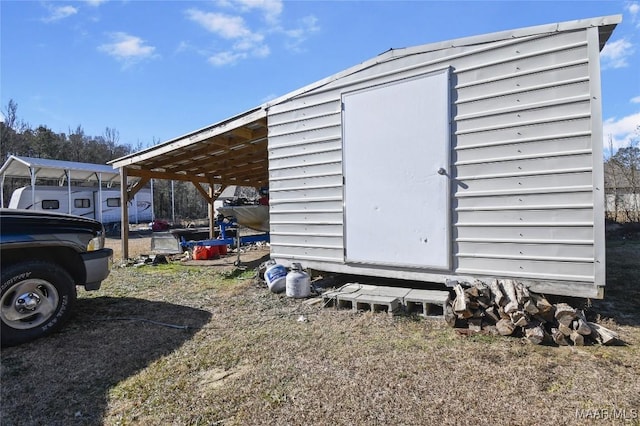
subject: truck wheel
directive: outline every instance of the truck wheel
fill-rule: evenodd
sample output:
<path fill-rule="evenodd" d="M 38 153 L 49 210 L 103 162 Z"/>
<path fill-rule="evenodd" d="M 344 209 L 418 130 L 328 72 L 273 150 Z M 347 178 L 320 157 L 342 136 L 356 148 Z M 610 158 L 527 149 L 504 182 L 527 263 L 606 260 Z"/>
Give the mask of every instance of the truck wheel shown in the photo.
<path fill-rule="evenodd" d="M 60 328 L 70 315 L 76 296 L 76 289 L 72 278 L 64 269 L 53 263 L 38 261 L 28 261 L 2 269 L 1 276 L 0 308 L 1 328 L 1 346 L 11 346 L 27 342 L 40 337 L 47 335 Z"/>

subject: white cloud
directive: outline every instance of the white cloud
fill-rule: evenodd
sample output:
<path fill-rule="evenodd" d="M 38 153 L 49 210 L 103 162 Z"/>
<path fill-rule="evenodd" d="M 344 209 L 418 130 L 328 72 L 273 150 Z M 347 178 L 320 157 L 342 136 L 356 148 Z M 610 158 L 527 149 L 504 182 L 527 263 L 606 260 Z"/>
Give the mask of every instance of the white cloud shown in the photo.
<path fill-rule="evenodd" d="M 219 0 L 217 3 L 220 8 L 232 9 L 240 13 L 246 13 L 254 11 L 254 10 L 262 13 L 265 21 L 272 25 L 276 24 L 279 20 L 283 10 L 283 4 L 282 0 Z"/>
<path fill-rule="evenodd" d="M 266 21 L 270 23 L 274 23 L 278 22 L 283 10 L 283 4 L 281 0 L 237 0 L 238 3 L 241 4 L 244 10 L 249 10 L 256 9 L 264 13 L 264 17 Z"/>
<path fill-rule="evenodd" d="M 607 43 L 601 53 L 602 67 L 603 69 L 614 68 L 621 68 L 629 66 L 627 59 L 634 53 L 634 45 L 626 39 L 622 39 Z"/>
<path fill-rule="evenodd" d="M 302 18 L 298 23 L 297 27 L 290 29 L 285 28 L 279 23 L 283 12 L 284 4 L 282 0 L 218 0 L 213 3 L 220 9 L 224 9 L 229 13 L 207 12 L 194 7 L 185 11 L 186 17 L 211 33 L 224 40 L 232 41 L 231 45 L 223 45 L 218 52 L 213 55 L 207 55 L 210 63 L 218 66 L 234 64 L 241 60 L 251 58 L 264 58 L 271 54 L 270 44 L 275 36 L 284 37 L 284 45 L 291 50 L 300 51 L 300 47 L 310 34 L 319 30 L 317 17 L 309 16 Z M 256 13 L 262 18 L 262 27 L 255 28 L 257 22 Z"/>
<path fill-rule="evenodd" d="M 109 35 L 113 42 L 104 44 L 98 47 L 100 51 L 104 52 L 127 65 L 131 65 L 144 59 L 153 58 L 156 47 L 145 45 L 145 41 L 138 37 L 121 32 L 117 32 Z"/>
<path fill-rule="evenodd" d="M 640 12 L 640 4 L 637 2 L 627 2 L 625 6 L 625 10 L 631 15 L 631 20 L 636 26 L 640 26 L 640 21 L 638 20 L 638 16 Z"/>
<path fill-rule="evenodd" d="M 264 43 L 265 38 L 263 34 L 250 30 L 245 21 L 241 16 L 233 16 L 220 13 L 209 12 L 205 12 L 195 9 L 190 9 L 186 11 L 187 17 L 201 26 L 208 31 L 226 40 L 233 40 L 234 42 L 228 49 L 217 53 L 209 57 L 208 62 L 215 66 L 223 66 L 237 63 L 239 60 L 251 57 L 267 57 L 270 53 L 270 47 Z"/>
<path fill-rule="evenodd" d="M 633 98 L 629 101 L 632 103 L 640 103 L 640 96 L 637 96 Z"/>
<path fill-rule="evenodd" d="M 603 124 L 603 145 L 605 152 L 609 153 L 609 138 L 611 138 L 611 142 L 614 152 L 621 148 L 630 146 L 631 142 L 640 138 L 638 127 L 640 126 L 640 112 L 638 112 L 619 119 L 613 118 L 607 119 Z"/>
<path fill-rule="evenodd" d="M 243 18 L 239 16 L 233 16 L 217 13 L 208 13 L 194 9 L 190 9 L 186 12 L 189 19 L 199 24 L 205 29 L 226 39 L 231 39 L 243 37 L 249 38 L 253 35 L 246 26 Z"/>
<path fill-rule="evenodd" d="M 106 3 L 107 0 L 84 0 L 88 5 L 93 7 L 97 7 L 104 3 Z"/>
<path fill-rule="evenodd" d="M 211 56 L 208 58 L 208 62 L 215 66 L 222 66 L 229 65 L 237 63 L 241 59 L 243 59 L 247 57 L 246 53 L 241 53 L 228 51 L 224 51 Z"/>
<path fill-rule="evenodd" d="M 315 16 L 306 16 L 300 20 L 300 22 L 297 28 L 287 30 L 283 30 L 284 33 L 289 39 L 285 46 L 291 50 L 300 52 L 302 43 L 307 40 L 309 34 L 319 31 L 318 21 Z"/>
<path fill-rule="evenodd" d="M 48 8 L 50 13 L 47 17 L 43 18 L 42 21 L 47 23 L 52 22 L 58 21 L 74 15 L 78 13 L 78 9 L 72 6 L 66 5 L 68 6 L 63 6 L 55 7 L 51 6 Z"/>

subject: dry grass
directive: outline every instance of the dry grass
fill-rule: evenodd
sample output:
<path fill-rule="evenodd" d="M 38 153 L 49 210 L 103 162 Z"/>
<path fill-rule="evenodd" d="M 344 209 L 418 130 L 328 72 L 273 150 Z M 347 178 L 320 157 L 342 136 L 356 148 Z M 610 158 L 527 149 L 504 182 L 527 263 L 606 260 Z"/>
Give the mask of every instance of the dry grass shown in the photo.
<path fill-rule="evenodd" d="M 28 345 L 2 350 L 2 424 L 199 425 L 223 425 L 484 424 L 536 425 L 543 424 L 582 424 L 575 410 L 624 410 L 630 424 L 638 424 L 640 405 L 640 300 L 639 295 L 640 243 L 612 243 L 608 250 L 610 278 L 607 299 L 594 305 L 594 312 L 603 315 L 599 320 L 620 333 L 628 345 L 616 347 L 595 346 L 576 348 L 531 346 L 518 339 L 487 336 L 462 337 L 441 322 L 379 313 L 360 313 L 309 306 L 270 292 L 252 278 L 254 271 L 231 271 L 225 266 L 192 267 L 179 264 L 114 269 L 100 292 L 80 293 L 74 320 L 60 333 Z"/>

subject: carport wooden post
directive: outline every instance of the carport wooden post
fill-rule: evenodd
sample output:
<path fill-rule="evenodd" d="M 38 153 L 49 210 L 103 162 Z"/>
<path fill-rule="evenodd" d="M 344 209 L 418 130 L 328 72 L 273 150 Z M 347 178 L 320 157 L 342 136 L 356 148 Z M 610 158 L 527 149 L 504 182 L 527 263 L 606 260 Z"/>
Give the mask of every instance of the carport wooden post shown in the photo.
<path fill-rule="evenodd" d="M 215 238 L 215 231 L 214 227 L 215 223 L 215 210 L 214 203 L 216 199 L 215 195 L 215 191 L 214 182 L 213 178 L 209 178 L 209 189 L 208 207 L 209 229 L 209 238 L 211 239 Z"/>
<path fill-rule="evenodd" d="M 129 233 L 128 216 L 128 204 L 127 181 L 127 171 L 125 167 L 121 167 L 120 170 L 121 198 L 121 240 L 122 260 L 127 260 L 129 256 L 128 255 L 128 237 Z"/>

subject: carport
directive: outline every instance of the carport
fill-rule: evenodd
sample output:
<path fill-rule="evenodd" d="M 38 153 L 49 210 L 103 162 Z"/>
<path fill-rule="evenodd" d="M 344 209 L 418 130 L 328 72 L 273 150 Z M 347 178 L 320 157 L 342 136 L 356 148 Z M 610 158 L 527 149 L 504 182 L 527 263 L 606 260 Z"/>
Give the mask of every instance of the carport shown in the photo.
<path fill-rule="evenodd" d="M 127 202 L 132 199 L 136 192 L 152 179 L 160 179 L 192 182 L 208 203 L 210 236 L 213 237 L 215 215 L 213 203 L 225 187 L 231 185 L 260 187 L 268 184 L 267 120 L 266 109 L 262 106 L 223 121 L 155 146 L 109 162 L 115 168 L 119 169 L 120 179 L 125 184 L 121 185 L 122 211 L 122 218 L 128 217 Z M 124 259 L 128 258 L 128 223 L 124 218 L 122 224 L 122 253 Z M 131 177 L 135 177 L 137 181 L 134 185 L 126 185 Z M 220 185 L 218 191 L 213 191 L 216 184 Z"/>

